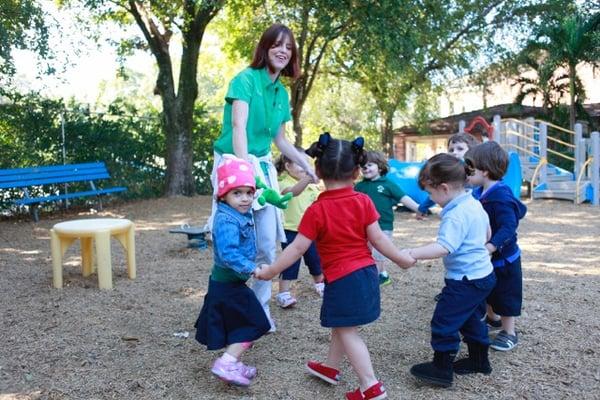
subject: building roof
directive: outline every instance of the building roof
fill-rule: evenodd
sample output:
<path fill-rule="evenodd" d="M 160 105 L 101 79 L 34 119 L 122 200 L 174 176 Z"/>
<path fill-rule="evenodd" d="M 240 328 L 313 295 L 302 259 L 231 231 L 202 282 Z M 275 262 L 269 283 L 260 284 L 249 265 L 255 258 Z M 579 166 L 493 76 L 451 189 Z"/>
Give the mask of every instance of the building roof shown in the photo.
<path fill-rule="evenodd" d="M 429 121 L 429 126 L 432 135 L 449 135 L 458 132 L 459 121 L 464 120 L 467 124 L 474 118 L 478 116 L 482 116 L 491 124 L 494 115 L 500 115 L 504 118 L 525 118 L 538 116 L 543 112 L 541 107 L 526 106 L 515 104 L 503 104 L 494 106 L 484 109 L 467 112 Z M 600 118 L 600 103 L 584 104 L 584 108 L 593 119 Z M 395 130 L 394 134 L 408 135 L 408 136 L 421 134 L 417 127 L 411 126 L 404 126 Z"/>

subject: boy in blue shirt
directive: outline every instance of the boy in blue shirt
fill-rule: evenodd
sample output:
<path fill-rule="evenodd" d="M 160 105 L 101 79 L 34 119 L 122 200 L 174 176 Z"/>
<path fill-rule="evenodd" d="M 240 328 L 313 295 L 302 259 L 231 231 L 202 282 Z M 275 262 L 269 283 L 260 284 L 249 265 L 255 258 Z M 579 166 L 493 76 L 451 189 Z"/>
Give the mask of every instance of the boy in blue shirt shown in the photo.
<path fill-rule="evenodd" d="M 467 168 L 461 160 L 449 154 L 438 154 L 429 159 L 419 174 L 419 186 L 428 192 L 432 200 L 443 207 L 441 214 L 441 222 L 436 242 L 409 250 L 409 254 L 415 259 L 427 259 L 442 258 L 445 269 L 445 284 L 435 308 L 431 323 L 431 345 L 434 351 L 433 361 L 414 365 L 409 372 L 418 379 L 433 385 L 447 387 L 452 385 L 454 373 L 461 374 L 480 373 L 489 374 L 492 370 L 488 357 L 489 340 L 487 326 L 484 321 L 485 315 L 485 302 L 496 282 L 492 264 L 485 246 L 490 234 L 490 229 L 488 217 L 482 206 L 464 187 L 467 179 Z M 460 347 L 460 333 L 468 346 L 469 356 L 453 363 L 454 358 Z"/>
<path fill-rule="evenodd" d="M 501 181 L 508 167 L 508 154 L 498 143 L 490 141 L 475 147 L 465 154 L 465 162 L 473 169 L 473 173 L 469 178 L 469 183 L 477 187 L 476 194 L 489 217 L 492 231 L 492 236 L 485 245 L 492 257 L 492 261 L 498 282 L 487 300 L 488 305 L 487 318 L 489 323 L 501 320 L 501 330 L 489 346 L 498 351 L 509 351 L 517 345 L 518 339 L 515 327 L 515 319 L 521 314 L 522 298 L 522 275 L 520 251 L 517 241 L 517 231 L 519 220 L 525 216 L 527 209 L 513 194 L 510 188 Z"/>

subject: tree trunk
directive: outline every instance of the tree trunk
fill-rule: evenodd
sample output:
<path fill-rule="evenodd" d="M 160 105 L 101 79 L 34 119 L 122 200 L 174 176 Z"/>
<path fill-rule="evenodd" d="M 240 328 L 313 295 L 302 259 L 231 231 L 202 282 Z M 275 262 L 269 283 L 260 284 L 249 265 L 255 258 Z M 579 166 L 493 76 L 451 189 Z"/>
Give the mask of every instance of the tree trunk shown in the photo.
<path fill-rule="evenodd" d="M 291 89 L 291 97 L 290 102 L 291 102 L 294 138 L 293 142 L 297 146 L 303 146 L 303 132 L 301 122 L 301 117 L 303 106 L 306 100 L 306 86 L 305 82 L 306 76 L 306 71 L 303 71 L 303 75 L 295 81 L 293 83 Z"/>
<path fill-rule="evenodd" d="M 196 79 L 200 46 L 206 27 L 224 5 L 224 0 L 208 0 L 197 2 L 186 1 L 182 8 L 182 43 L 181 68 L 176 92 L 169 45 L 172 34 L 168 18 L 161 28 L 157 23 L 160 19 L 152 17 L 151 4 L 134 0 L 129 0 L 127 9 L 133 16 L 145 37 L 158 65 L 158 74 L 155 93 L 161 96 L 163 108 L 163 119 L 166 142 L 166 183 L 165 192 L 167 196 L 181 195 L 192 196 L 196 193 L 193 172 L 193 112 L 198 93 L 198 87 Z"/>
<path fill-rule="evenodd" d="M 569 113 L 569 117 L 570 129 L 574 131 L 574 127 L 576 119 L 575 93 L 575 75 L 576 71 L 575 69 L 575 65 L 569 64 L 569 92 L 570 98 Z"/>
<path fill-rule="evenodd" d="M 180 195 L 193 196 L 195 193 L 195 187 L 193 171 L 192 133 L 188 121 L 188 116 L 183 114 L 180 109 L 176 106 L 177 102 L 173 104 L 166 104 L 163 100 L 163 106 L 164 126 L 166 138 L 166 183 L 165 194 L 168 196 Z"/>
<path fill-rule="evenodd" d="M 386 154 L 389 159 L 395 158 L 394 149 L 393 118 L 393 113 L 384 113 L 384 120 L 382 126 L 382 147 L 384 154 Z"/>

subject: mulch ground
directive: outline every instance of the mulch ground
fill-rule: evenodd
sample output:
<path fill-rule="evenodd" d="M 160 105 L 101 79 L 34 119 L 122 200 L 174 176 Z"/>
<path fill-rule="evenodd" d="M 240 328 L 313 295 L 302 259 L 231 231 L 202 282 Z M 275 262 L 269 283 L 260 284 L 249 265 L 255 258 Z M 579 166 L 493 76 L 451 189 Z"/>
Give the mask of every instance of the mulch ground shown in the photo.
<path fill-rule="evenodd" d="M 343 366 L 343 381 L 335 388 L 306 375 L 304 364 L 307 359 L 324 359 L 328 344 L 328 330 L 319 326 L 319 301 L 305 267 L 294 289 L 300 302 L 291 310 L 272 309 L 279 331 L 260 339 L 243 360 L 258 367 L 260 373 L 249 389 L 230 388 L 210 375 L 208 368 L 217 353 L 207 351 L 195 341 L 193 325 L 205 294 L 212 261 L 211 250 L 188 249 L 185 236 L 167 233 L 169 229 L 185 223 L 203 225 L 211 208 L 208 197 L 149 200 L 109 206 L 101 213 L 78 212 L 46 214 L 38 224 L 25 220 L 5 220 L 0 223 L 0 399 L 344 399 L 344 393 L 355 388 L 358 382 L 348 363 Z M 600 399 L 600 321 L 595 312 L 600 302 L 600 209 L 587 205 L 576 205 L 561 201 L 539 200 L 527 203 L 530 212 L 520 226 L 520 243 L 523 251 L 524 304 L 522 317 L 518 320 L 519 344 L 512 353 L 491 352 L 492 375 L 457 376 L 451 389 L 437 389 L 419 385 L 408 372 L 412 364 L 430 359 L 429 326 L 435 296 L 443 284 L 443 271 L 440 261 L 424 262 L 407 271 L 388 265 L 394 283 L 382 289 L 382 318 L 361 330 L 370 350 L 376 372 L 385 383 L 391 399 Z M 100 217 L 125 217 L 136 223 L 137 280 L 127 279 L 123 250 L 116 241 L 112 242 L 114 291 L 99 291 L 96 276 L 81 277 L 78 243 L 65 254 L 64 289 L 53 289 L 49 229 L 62 220 Z M 434 239 L 439 221 L 437 215 L 419 223 L 410 213 L 397 213 L 394 240 L 399 247 L 420 245 Z M 189 332 L 188 339 L 174 335 Z"/>

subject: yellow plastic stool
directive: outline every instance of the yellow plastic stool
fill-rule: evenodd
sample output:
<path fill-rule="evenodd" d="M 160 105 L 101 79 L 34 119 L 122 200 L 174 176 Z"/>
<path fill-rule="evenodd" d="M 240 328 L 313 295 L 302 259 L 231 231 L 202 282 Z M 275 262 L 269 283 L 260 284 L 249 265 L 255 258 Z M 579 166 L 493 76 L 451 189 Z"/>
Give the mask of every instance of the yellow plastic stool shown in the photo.
<path fill-rule="evenodd" d="M 136 275 L 135 248 L 135 231 L 134 224 L 126 219 L 117 219 L 108 218 L 104 219 L 86 219 L 69 221 L 56 224 L 50 231 L 51 237 L 51 248 L 53 263 L 53 284 L 55 288 L 62 288 L 63 284 L 62 275 L 62 258 L 68 248 L 75 240 L 79 239 L 81 244 L 82 272 L 84 277 L 90 276 L 93 270 L 93 253 L 92 240 L 94 240 L 97 259 L 97 270 L 100 289 L 112 289 L 112 272 L 110 240 L 111 236 L 115 237 L 124 248 L 127 255 L 127 267 L 129 279 L 135 279 Z"/>

